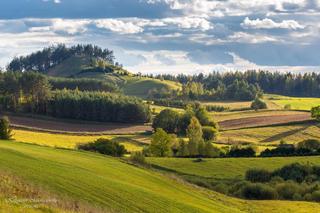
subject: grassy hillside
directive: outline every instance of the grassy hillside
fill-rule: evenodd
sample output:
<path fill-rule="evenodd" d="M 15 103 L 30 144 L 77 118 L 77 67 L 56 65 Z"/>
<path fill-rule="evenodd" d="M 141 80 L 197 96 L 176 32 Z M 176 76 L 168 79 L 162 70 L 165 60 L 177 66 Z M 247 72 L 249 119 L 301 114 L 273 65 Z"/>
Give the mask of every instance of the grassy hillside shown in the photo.
<path fill-rule="evenodd" d="M 79 144 L 85 143 L 92 142 L 100 138 L 104 138 L 112 140 L 117 140 L 120 144 L 124 145 L 127 150 L 131 152 L 134 151 L 138 151 L 142 150 L 142 146 L 144 142 L 145 137 L 141 136 L 129 135 L 80 135 L 58 134 L 39 132 L 30 131 L 22 130 L 14 130 L 13 132 L 14 136 L 13 137 L 16 141 L 53 147 L 73 149 Z"/>
<path fill-rule="evenodd" d="M 221 132 L 221 136 L 218 140 L 225 142 L 240 142 L 259 143 L 274 144 L 278 143 L 282 139 L 289 143 L 295 143 L 300 142 L 303 140 L 312 138 L 316 139 L 320 139 L 320 125 L 316 125 L 313 123 L 306 123 L 302 124 L 296 124 L 279 126 L 267 127 L 247 128 L 249 129 L 231 130 Z"/>
<path fill-rule="evenodd" d="M 311 110 L 312 107 L 319 106 L 320 104 L 320 98 L 313 98 L 295 97 L 291 97 L 276 95 L 265 95 L 265 98 L 271 102 L 283 108 L 287 105 L 291 105 L 291 109 L 298 110 Z"/>
<path fill-rule="evenodd" d="M 274 212 L 289 212 L 295 210 L 298 212 L 315 211 L 319 210 L 319 205 L 314 203 L 296 202 L 268 201 L 245 201 L 228 197 L 223 195 L 194 187 L 175 179 L 170 178 L 152 171 L 146 170 L 131 166 L 116 159 L 93 154 L 66 150 L 61 150 L 5 141 L 0 141 L 0 170 L 8 171 L 15 175 L 23 178 L 28 181 L 44 187 L 49 191 L 61 195 L 67 195 L 70 199 L 74 199 L 86 202 L 92 205 L 103 206 L 106 211 L 125 212 L 259 212 L 263 211 Z"/>
<path fill-rule="evenodd" d="M 320 156 L 313 156 L 311 157 L 291 157 L 259 158 L 226 158 L 206 159 L 202 162 L 194 162 L 194 159 L 160 158 L 148 158 L 148 162 L 153 164 L 179 173 L 209 178 L 226 179 L 243 179 L 246 171 L 251 168 L 263 168 L 269 170 L 273 170 L 294 162 L 318 164 L 320 163 Z"/>
<path fill-rule="evenodd" d="M 171 89 L 176 90 L 181 89 L 181 85 L 178 83 L 166 80 L 162 80 L 149 78 L 141 77 L 123 77 L 127 80 L 123 88 L 124 93 L 127 95 L 136 96 L 144 98 L 148 96 L 148 92 L 152 89 L 159 89 L 157 90 L 164 89 Z"/>

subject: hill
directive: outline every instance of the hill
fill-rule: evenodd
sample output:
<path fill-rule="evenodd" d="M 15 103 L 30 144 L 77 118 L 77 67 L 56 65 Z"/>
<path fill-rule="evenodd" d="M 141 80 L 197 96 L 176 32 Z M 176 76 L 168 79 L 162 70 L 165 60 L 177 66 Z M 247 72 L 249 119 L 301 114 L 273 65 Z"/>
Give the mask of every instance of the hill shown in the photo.
<path fill-rule="evenodd" d="M 183 182 L 178 179 L 169 177 L 150 170 L 143 169 L 132 166 L 120 160 L 95 154 L 68 150 L 64 150 L 12 142 L 6 141 L 0 141 L 0 171 L 6 171 L 31 183 L 35 183 L 53 193 L 60 196 L 68 196 L 68 198 L 99 207 L 103 207 L 105 211 L 110 212 L 228 212 L 259 212 L 263 211 L 274 212 L 288 212 L 292 211 L 299 212 L 318 211 L 319 205 L 314 203 L 298 202 L 266 201 L 245 201 L 233 198 L 193 186 Z"/>

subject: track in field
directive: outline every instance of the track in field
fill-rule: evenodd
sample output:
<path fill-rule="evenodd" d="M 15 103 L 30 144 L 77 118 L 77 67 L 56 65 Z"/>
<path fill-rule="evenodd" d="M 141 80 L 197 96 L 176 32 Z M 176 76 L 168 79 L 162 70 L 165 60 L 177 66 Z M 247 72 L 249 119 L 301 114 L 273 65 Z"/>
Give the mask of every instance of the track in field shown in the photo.
<path fill-rule="evenodd" d="M 287 115 L 283 115 L 263 116 L 255 117 L 243 118 L 227 120 L 219 122 L 221 129 L 225 130 L 236 129 L 254 127 L 273 125 L 281 124 L 285 124 L 295 122 L 299 122 L 308 121 L 312 119 L 310 113 L 302 113 L 304 114 L 298 113 L 300 114 Z"/>

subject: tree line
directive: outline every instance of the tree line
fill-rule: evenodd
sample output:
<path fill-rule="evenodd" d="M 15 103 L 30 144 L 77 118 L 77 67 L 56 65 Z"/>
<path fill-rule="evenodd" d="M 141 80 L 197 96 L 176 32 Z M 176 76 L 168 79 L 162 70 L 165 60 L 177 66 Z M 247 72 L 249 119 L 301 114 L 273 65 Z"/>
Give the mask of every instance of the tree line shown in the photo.
<path fill-rule="evenodd" d="M 197 82 L 201 83 L 206 90 L 217 90 L 220 88 L 227 87 L 232 84 L 235 80 L 242 81 L 254 85 L 258 85 L 264 92 L 290 96 L 305 97 L 320 97 L 320 74 L 318 73 L 294 73 L 274 72 L 259 70 L 251 70 L 244 72 L 227 72 L 223 73 L 219 72 L 213 72 L 207 75 L 202 74 L 202 73 L 191 76 L 190 75 L 180 74 L 176 76 L 172 75 L 158 75 L 153 77 L 160 79 L 164 79 L 179 82 L 183 84 L 187 84 L 189 82 Z"/>
<path fill-rule="evenodd" d="M 66 59 L 72 56 L 85 56 L 102 59 L 104 61 L 111 64 L 119 64 L 114 62 L 115 58 L 112 50 L 104 49 L 97 46 L 91 44 L 83 45 L 79 44 L 71 47 L 67 47 L 67 46 L 63 44 L 53 46 L 49 47 L 26 56 L 15 57 L 7 66 L 7 70 L 12 71 L 37 71 L 42 73 L 46 73 L 51 68 L 57 65 Z"/>
<path fill-rule="evenodd" d="M 151 119 L 151 113 L 148 105 L 142 102 L 142 100 L 132 97 L 125 96 L 119 93 L 113 93 L 97 91 L 90 91 L 70 90 L 66 89 L 60 90 L 52 90 L 52 86 L 47 77 L 36 72 L 6 72 L 0 74 L 0 106 L 2 110 L 16 112 L 23 112 L 40 114 L 63 118 L 79 119 L 86 120 L 108 122 L 140 123 L 147 122 Z"/>

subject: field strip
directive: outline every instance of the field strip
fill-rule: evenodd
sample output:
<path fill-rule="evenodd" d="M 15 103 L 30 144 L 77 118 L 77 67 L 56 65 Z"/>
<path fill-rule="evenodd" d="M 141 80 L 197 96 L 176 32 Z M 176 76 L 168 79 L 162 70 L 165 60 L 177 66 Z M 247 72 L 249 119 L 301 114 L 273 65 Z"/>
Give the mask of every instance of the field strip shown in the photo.
<path fill-rule="evenodd" d="M 292 123 L 300 122 L 311 121 L 312 119 L 309 113 L 304 113 L 306 114 L 286 115 L 262 116 L 254 117 L 243 118 L 227 120 L 219 122 L 219 124 L 222 130 L 241 129 L 241 128 L 258 127 L 276 125 Z"/>

